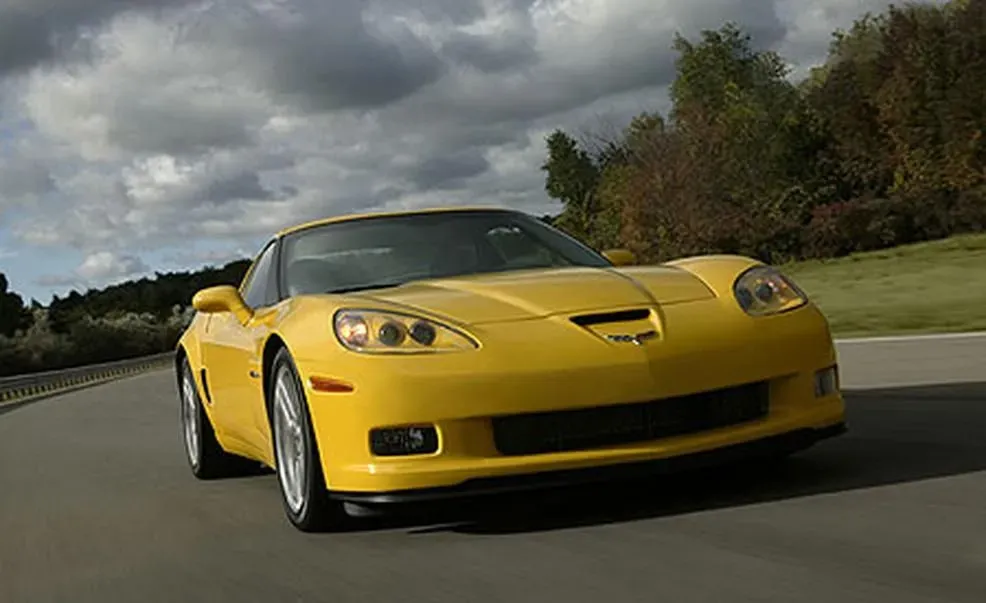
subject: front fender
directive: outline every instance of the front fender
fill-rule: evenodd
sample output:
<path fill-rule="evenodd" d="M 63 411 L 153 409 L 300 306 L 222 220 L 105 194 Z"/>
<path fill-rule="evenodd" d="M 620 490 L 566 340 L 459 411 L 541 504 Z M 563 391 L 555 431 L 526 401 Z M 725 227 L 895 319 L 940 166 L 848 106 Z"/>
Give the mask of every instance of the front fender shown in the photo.
<path fill-rule="evenodd" d="M 764 265 L 764 263 L 752 258 L 736 255 L 704 255 L 684 258 L 666 262 L 665 265 L 683 269 L 693 274 L 704 282 L 719 297 L 731 297 L 734 283 L 742 273 L 752 267 Z"/>
<path fill-rule="evenodd" d="M 332 327 L 332 317 L 338 305 L 324 299 L 301 297 L 286 300 L 272 329 L 272 334 L 276 335 L 288 349 L 295 361 L 300 363 L 319 362 L 327 362 L 342 353 L 343 349 L 336 339 Z"/>
<path fill-rule="evenodd" d="M 208 317 L 201 314 L 196 314 L 191 322 L 180 337 L 176 345 L 175 352 L 176 370 L 183 354 L 187 357 L 193 370 L 198 370 L 202 364 L 201 339 L 200 330 L 204 328 L 204 324 Z"/>
<path fill-rule="evenodd" d="M 694 274 L 713 290 L 720 299 L 730 301 L 730 305 L 737 314 L 742 312 L 735 302 L 733 287 L 740 275 L 750 268 L 768 265 L 763 262 L 749 257 L 734 255 L 706 255 L 684 258 L 668 262 L 665 265 L 678 267 Z M 814 314 L 831 342 L 832 334 L 827 318 L 818 306 L 806 294 L 806 303 L 793 311 L 767 316 L 748 319 L 759 321 L 771 321 L 784 320 L 793 312 Z"/>
<path fill-rule="evenodd" d="M 175 364 L 176 379 L 180 379 L 180 370 L 183 357 L 187 359 L 193 375 L 193 380 L 197 387 L 199 396 L 202 401 L 206 413 L 212 420 L 212 410 L 202 378 L 202 369 L 205 368 L 202 350 L 202 332 L 209 317 L 201 314 L 196 314 L 192 321 L 181 336 L 176 344 L 174 360 Z M 177 386 L 181 387 L 180 380 Z"/>

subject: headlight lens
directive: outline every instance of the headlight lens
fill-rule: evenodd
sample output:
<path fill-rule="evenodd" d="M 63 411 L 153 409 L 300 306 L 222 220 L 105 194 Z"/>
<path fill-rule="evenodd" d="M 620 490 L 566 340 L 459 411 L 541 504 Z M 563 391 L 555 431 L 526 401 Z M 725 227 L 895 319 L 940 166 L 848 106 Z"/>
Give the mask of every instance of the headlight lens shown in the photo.
<path fill-rule="evenodd" d="M 767 266 L 756 266 L 745 271 L 736 281 L 734 285 L 734 295 L 738 303 L 745 312 L 753 316 L 762 316 L 774 314 L 794 309 L 807 303 L 807 296 L 790 280 L 773 267 Z"/>
<path fill-rule="evenodd" d="M 474 349 L 479 346 L 469 337 L 453 328 L 428 319 L 404 314 L 370 310 L 341 310 L 334 317 L 334 330 L 337 338 L 344 346 L 354 351 L 388 353 L 420 353 L 468 350 Z"/>

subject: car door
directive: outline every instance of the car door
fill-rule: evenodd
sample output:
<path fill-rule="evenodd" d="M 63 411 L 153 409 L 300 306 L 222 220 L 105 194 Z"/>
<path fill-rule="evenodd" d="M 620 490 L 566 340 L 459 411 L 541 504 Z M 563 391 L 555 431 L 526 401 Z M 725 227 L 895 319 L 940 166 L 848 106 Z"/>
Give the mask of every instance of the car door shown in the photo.
<path fill-rule="evenodd" d="M 255 314 L 244 324 L 233 314 L 228 312 L 214 315 L 208 327 L 210 344 L 205 352 L 210 370 L 210 386 L 213 392 L 214 409 L 227 437 L 248 448 L 250 452 L 262 452 L 266 447 L 265 413 L 261 373 L 263 344 L 269 332 L 269 323 L 275 312 L 274 307 L 280 299 L 277 287 L 277 240 L 269 242 L 260 253 L 243 281 L 240 291 L 246 304 Z"/>

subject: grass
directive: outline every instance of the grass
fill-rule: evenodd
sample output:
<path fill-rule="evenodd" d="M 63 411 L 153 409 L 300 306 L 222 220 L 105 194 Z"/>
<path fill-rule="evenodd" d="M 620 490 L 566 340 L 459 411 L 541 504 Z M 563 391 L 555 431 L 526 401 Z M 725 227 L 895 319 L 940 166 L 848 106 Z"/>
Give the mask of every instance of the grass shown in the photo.
<path fill-rule="evenodd" d="M 836 335 L 842 337 L 986 330 L 986 234 L 976 234 L 852 255 L 836 259 L 789 264 L 781 268 L 801 286 L 826 314 Z"/>

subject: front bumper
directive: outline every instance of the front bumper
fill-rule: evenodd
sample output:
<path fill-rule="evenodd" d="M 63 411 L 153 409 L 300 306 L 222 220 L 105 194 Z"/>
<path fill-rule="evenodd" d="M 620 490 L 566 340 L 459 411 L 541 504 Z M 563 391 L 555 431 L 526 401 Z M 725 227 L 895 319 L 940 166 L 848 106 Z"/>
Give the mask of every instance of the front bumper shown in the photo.
<path fill-rule="evenodd" d="M 548 320 L 529 321 L 515 329 L 494 328 L 476 334 L 485 349 L 439 356 L 379 357 L 352 356 L 327 370 L 323 362 L 298 359 L 301 374 L 347 379 L 356 385 L 353 393 L 321 393 L 308 388 L 309 405 L 328 488 L 338 497 L 351 501 L 382 502 L 515 488 L 530 479 L 536 484 L 568 479 L 586 470 L 633 471 L 637 464 L 661 460 L 668 467 L 720 450 L 727 457 L 736 445 L 813 440 L 839 430 L 845 419 L 844 403 L 838 390 L 816 395 L 815 373 L 837 363 L 825 319 L 812 305 L 777 317 L 754 320 L 725 311 L 720 299 L 663 307 L 662 324 L 676 327 L 662 330 L 661 338 L 644 346 L 620 345 L 596 340 L 576 329 L 562 328 Z M 769 408 L 765 416 L 740 423 L 642 441 L 528 454 L 504 454 L 497 446 L 493 417 L 528 413 L 583 409 L 670 398 L 754 382 L 762 382 L 769 392 Z M 381 457 L 371 454 L 368 435 L 373 428 L 431 424 L 438 430 L 438 451 L 425 455 Z"/>
<path fill-rule="evenodd" d="M 329 496 L 340 501 L 364 505 L 410 504 L 455 499 L 505 494 L 551 488 L 664 475 L 697 470 L 745 460 L 768 457 L 805 449 L 820 441 L 841 435 L 848 430 L 844 422 L 822 428 L 806 428 L 719 448 L 688 454 L 652 460 L 577 469 L 547 471 L 542 473 L 472 478 L 454 486 L 423 488 L 382 492 L 360 492 L 332 491 Z"/>

